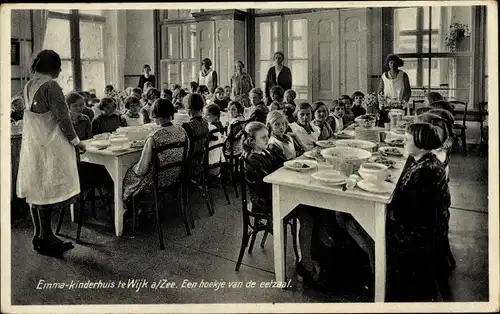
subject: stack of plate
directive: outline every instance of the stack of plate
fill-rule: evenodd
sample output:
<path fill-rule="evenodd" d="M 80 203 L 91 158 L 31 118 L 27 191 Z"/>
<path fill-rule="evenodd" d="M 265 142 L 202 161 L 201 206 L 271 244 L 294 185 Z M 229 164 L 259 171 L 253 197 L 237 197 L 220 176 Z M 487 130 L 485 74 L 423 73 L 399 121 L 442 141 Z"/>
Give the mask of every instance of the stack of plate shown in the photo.
<path fill-rule="evenodd" d="M 378 128 L 368 128 L 356 127 L 355 130 L 355 139 L 363 140 L 368 141 L 375 143 L 379 143 L 380 141 L 380 134 L 381 130 Z"/>
<path fill-rule="evenodd" d="M 347 179 L 347 176 L 336 170 L 327 170 L 323 171 L 319 171 L 311 175 L 314 179 L 321 183 L 328 185 L 332 185 L 332 186 L 345 184 Z"/>

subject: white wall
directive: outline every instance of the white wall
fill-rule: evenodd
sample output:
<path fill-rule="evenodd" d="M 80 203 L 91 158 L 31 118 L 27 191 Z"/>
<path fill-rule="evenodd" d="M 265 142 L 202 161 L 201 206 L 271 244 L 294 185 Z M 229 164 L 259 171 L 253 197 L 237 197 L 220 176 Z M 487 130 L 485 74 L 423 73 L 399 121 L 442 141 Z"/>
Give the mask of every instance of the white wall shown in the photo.
<path fill-rule="evenodd" d="M 127 18 L 126 52 L 126 59 L 124 72 L 125 76 L 125 86 L 137 86 L 139 77 L 142 73 L 143 64 L 149 64 L 154 72 L 155 65 L 154 54 L 154 25 L 153 10 L 127 10 L 126 14 Z"/>

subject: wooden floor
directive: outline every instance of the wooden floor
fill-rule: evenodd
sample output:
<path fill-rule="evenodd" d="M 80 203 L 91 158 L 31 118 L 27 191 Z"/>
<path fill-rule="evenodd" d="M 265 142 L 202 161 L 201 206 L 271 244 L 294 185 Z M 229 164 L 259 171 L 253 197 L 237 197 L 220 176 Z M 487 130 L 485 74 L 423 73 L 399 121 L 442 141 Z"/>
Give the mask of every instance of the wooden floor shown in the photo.
<path fill-rule="evenodd" d="M 263 249 L 257 245 L 252 255 L 246 254 L 240 272 L 234 271 L 241 239 L 241 224 L 240 203 L 231 190 L 232 205 L 227 205 L 221 190 L 214 190 L 216 214 L 211 218 L 199 195 L 193 204 L 196 226 L 191 236 L 186 236 L 182 224 L 173 215 L 168 215 L 164 226 L 166 249 L 160 252 L 154 223 L 143 221 L 141 229 L 134 238 L 114 236 L 112 222 L 101 209 L 97 220 L 89 219 L 83 229 L 81 238 L 89 244 L 78 245 L 61 259 L 48 258 L 38 254 L 31 248 L 32 226 L 27 214 L 12 223 L 12 305 L 65 304 L 150 304 L 175 303 L 304 302 L 370 302 L 374 300 L 361 289 L 347 287 L 345 278 L 332 283 L 332 289 L 320 290 L 305 287 L 295 278 L 293 262 L 287 264 L 287 274 L 292 280 L 291 288 L 285 291 L 281 289 L 253 289 L 227 288 L 217 291 L 207 288 L 157 290 L 151 289 L 110 289 L 37 289 L 40 280 L 65 283 L 95 281 L 107 283 L 137 279 L 146 279 L 149 283 L 163 279 L 175 281 L 179 287 L 184 280 L 195 281 L 207 280 L 240 281 L 245 283 L 251 280 L 261 283 L 273 280 L 273 258 L 272 237 L 268 240 Z M 487 159 L 479 158 L 472 151 L 467 158 L 458 153 L 452 157 L 450 186 L 452 198 L 450 236 L 457 266 L 450 279 L 452 290 L 452 301 L 488 301 L 488 242 Z M 77 226 L 68 222 L 63 225 L 63 232 L 74 238 Z M 287 252 L 287 261 L 293 261 L 293 252 L 290 245 Z M 357 276 L 355 271 L 346 271 L 345 276 Z M 348 257 L 336 256 L 339 261 Z M 346 265 L 353 261 L 346 260 Z"/>

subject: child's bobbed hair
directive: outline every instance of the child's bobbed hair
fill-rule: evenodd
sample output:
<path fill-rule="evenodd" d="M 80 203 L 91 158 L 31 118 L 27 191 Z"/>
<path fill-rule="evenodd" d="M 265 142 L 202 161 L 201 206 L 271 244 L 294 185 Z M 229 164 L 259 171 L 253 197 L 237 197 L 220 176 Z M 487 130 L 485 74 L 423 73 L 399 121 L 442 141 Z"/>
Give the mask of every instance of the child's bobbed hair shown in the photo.
<path fill-rule="evenodd" d="M 190 95 L 189 93 L 186 109 L 198 112 L 202 111 L 205 104 L 205 101 L 202 95 L 197 93 L 191 93 Z"/>
<path fill-rule="evenodd" d="M 130 96 L 126 98 L 125 103 L 125 107 L 126 109 L 130 109 L 131 106 L 135 104 L 140 105 L 141 105 L 141 103 L 139 99 L 134 96 Z"/>
<path fill-rule="evenodd" d="M 282 87 L 278 85 L 275 85 L 271 87 L 270 92 L 271 96 L 276 95 L 277 95 L 278 99 L 282 99 L 284 96 L 284 91 Z"/>
<path fill-rule="evenodd" d="M 311 114 L 313 114 L 313 110 L 312 105 L 306 102 L 302 102 L 297 105 L 295 110 L 294 112 L 294 116 L 296 119 L 299 112 L 299 111 L 304 110 L 310 110 L 311 112 Z"/>
<path fill-rule="evenodd" d="M 243 105 L 238 101 L 230 101 L 228 105 L 228 108 L 232 107 L 230 106 L 234 106 L 236 107 L 239 114 L 243 114 L 245 109 Z"/>
<path fill-rule="evenodd" d="M 351 97 L 353 101 L 355 98 L 356 97 L 360 97 L 364 98 L 365 94 L 360 91 L 355 91 L 352 95 Z"/>
<path fill-rule="evenodd" d="M 175 111 L 175 109 L 171 101 L 167 99 L 157 98 L 154 102 L 152 106 L 152 112 L 151 114 L 153 118 L 171 118 L 173 119 Z"/>
<path fill-rule="evenodd" d="M 146 94 L 146 99 L 149 100 L 153 100 L 153 96 L 154 98 L 155 99 L 160 98 L 161 95 L 158 89 L 154 88 L 149 88 Z"/>
<path fill-rule="evenodd" d="M 84 101 L 84 98 L 77 92 L 69 92 L 65 97 L 66 105 L 67 103 L 68 107 L 72 104 L 73 104 L 80 100 Z"/>
<path fill-rule="evenodd" d="M 208 111 L 207 112 L 217 117 L 218 118 L 220 118 L 221 112 L 220 107 L 216 104 L 211 104 L 209 105 L 208 105 L 204 108 Z"/>
<path fill-rule="evenodd" d="M 285 91 L 284 95 L 287 96 L 285 95 L 290 95 L 290 97 L 294 100 L 295 100 L 297 96 L 296 92 L 292 89 L 289 89 Z"/>
<path fill-rule="evenodd" d="M 285 116 L 282 112 L 277 110 L 273 110 L 268 113 L 266 120 L 266 125 L 271 132 L 271 127 L 273 123 L 274 123 L 281 118 L 284 119 L 284 120 L 286 124 L 287 120 Z"/>
<path fill-rule="evenodd" d="M 430 151 L 435 149 L 440 148 L 446 139 L 443 127 L 435 125 L 425 122 L 418 122 L 411 124 L 407 127 L 406 132 L 413 136 L 415 146 L 420 149 Z"/>
<path fill-rule="evenodd" d="M 244 133 L 244 138 L 242 146 L 243 149 L 246 154 L 249 154 L 255 146 L 255 137 L 257 132 L 263 129 L 267 130 L 267 128 L 265 124 L 260 122 L 254 121 L 248 123 L 245 127 Z"/>
<path fill-rule="evenodd" d="M 312 114 L 314 115 L 317 110 L 322 106 L 325 106 L 327 110 L 327 115 L 328 113 L 328 108 L 325 103 L 320 101 L 317 101 L 313 103 L 311 107 L 312 107 Z"/>
<path fill-rule="evenodd" d="M 262 100 L 263 96 L 263 92 L 261 88 L 257 87 L 256 88 L 252 88 L 249 93 L 250 94 L 258 95 Z"/>
<path fill-rule="evenodd" d="M 41 50 L 37 55 L 33 61 L 30 68 L 32 73 L 38 73 L 45 74 L 49 75 L 54 73 L 61 68 L 61 60 L 59 54 L 52 50 Z"/>
<path fill-rule="evenodd" d="M 103 108 L 107 106 L 108 105 L 113 105 L 116 109 L 117 105 L 114 99 L 110 97 L 105 97 L 101 99 L 99 104 L 98 107 L 102 112 Z"/>

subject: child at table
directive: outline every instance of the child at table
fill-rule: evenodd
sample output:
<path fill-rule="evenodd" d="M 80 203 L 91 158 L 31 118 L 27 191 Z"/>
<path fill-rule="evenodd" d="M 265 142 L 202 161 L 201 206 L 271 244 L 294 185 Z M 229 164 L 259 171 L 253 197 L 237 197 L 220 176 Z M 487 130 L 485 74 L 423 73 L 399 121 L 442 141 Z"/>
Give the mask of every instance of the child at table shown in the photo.
<path fill-rule="evenodd" d="M 184 90 L 182 89 L 178 89 L 173 92 L 173 104 L 176 111 L 184 109 L 184 105 L 183 100 L 186 96 L 186 94 Z"/>
<path fill-rule="evenodd" d="M 232 90 L 231 86 L 227 85 L 225 85 L 224 88 L 224 97 L 229 103 L 231 100 L 231 96 Z"/>
<path fill-rule="evenodd" d="M 90 108 L 87 105 L 90 100 L 90 94 L 87 93 L 83 91 L 78 91 L 80 92 L 74 92 L 81 96 L 84 102 L 85 106 L 82 110 L 82 113 L 87 116 L 90 120 L 91 122 L 94 118 L 94 111 Z"/>
<path fill-rule="evenodd" d="M 345 114 L 346 118 L 348 121 L 349 122 L 352 120 L 354 120 L 354 114 L 351 109 L 352 103 L 352 99 L 347 95 L 341 95 L 339 101 L 343 103 L 344 103 L 345 109 Z"/>
<path fill-rule="evenodd" d="M 278 85 L 274 85 L 276 86 L 271 87 L 270 91 L 272 103 L 269 106 L 269 111 L 278 110 L 284 110 L 285 106 L 283 102 L 284 98 L 284 91 L 282 87 Z"/>
<path fill-rule="evenodd" d="M 105 97 L 100 100 L 99 109 L 103 112 L 92 121 L 92 133 L 95 135 L 103 133 L 112 132 L 116 131 L 119 127 L 123 127 L 127 126 L 126 121 L 120 116 L 116 114 L 116 104 L 113 98 Z"/>
<path fill-rule="evenodd" d="M 285 92 L 284 97 L 285 101 L 284 108 L 285 115 L 288 121 L 288 123 L 292 123 L 295 122 L 294 118 L 294 114 L 296 107 L 295 101 L 296 97 L 296 93 L 294 90 L 290 89 L 286 91 Z"/>
<path fill-rule="evenodd" d="M 286 134 L 288 124 L 284 115 L 282 112 L 276 110 L 270 112 L 267 116 L 267 126 L 270 130 L 270 135 L 268 148 L 272 150 L 272 149 L 276 149 L 279 151 L 289 160 L 296 158 L 302 155 L 304 151 L 301 145 L 293 135 L 293 133 L 289 134 Z"/>
<path fill-rule="evenodd" d="M 130 96 L 126 98 L 125 103 L 125 108 L 127 109 L 126 113 L 122 115 L 122 118 L 126 120 L 127 126 L 139 126 L 144 124 L 144 118 L 141 112 L 140 113 L 141 107 L 141 105 L 140 100 L 133 96 Z"/>
<path fill-rule="evenodd" d="M 263 123 L 257 122 L 249 122 L 245 128 L 245 139 L 243 145 L 244 152 L 243 157 L 245 161 L 244 166 L 244 178 L 247 183 L 249 189 L 252 206 L 252 212 L 263 214 L 263 217 L 269 217 L 266 222 L 272 231 L 272 189 L 271 184 L 264 182 L 265 177 L 282 167 L 287 158 L 280 151 L 267 149 L 269 139 L 268 137 L 269 131 Z M 297 262 L 297 273 L 306 280 L 314 282 L 318 280 L 320 272 L 319 264 L 311 258 L 311 247 L 314 223 L 311 213 L 299 206 L 294 211 L 294 215 L 299 219 L 301 227 L 299 232 L 302 260 Z"/>
<path fill-rule="evenodd" d="M 208 122 L 209 126 L 209 132 L 211 132 L 211 136 L 209 144 L 209 148 L 215 145 L 217 145 L 225 142 L 226 137 L 224 135 L 224 128 L 220 120 L 221 112 L 217 104 L 211 104 L 204 107 L 204 119 Z M 211 150 L 208 157 L 209 159 L 208 164 L 211 165 L 219 163 L 226 161 L 225 160 L 223 152 L 223 147 L 222 147 Z M 219 169 L 218 168 L 214 169 L 211 169 L 210 172 L 215 175 L 219 174 Z"/>
<path fill-rule="evenodd" d="M 243 114 L 245 109 L 243 105 L 238 101 L 231 101 L 229 104 L 229 109 L 230 119 L 227 128 L 227 138 L 225 148 L 225 155 L 227 156 L 240 154 L 242 151 L 242 143 L 243 139 L 242 136 L 242 132 L 244 129 L 244 123 L 241 122 L 245 121 Z M 230 151 L 231 141 L 233 142 L 233 152 Z"/>
<path fill-rule="evenodd" d="M 146 188 L 151 187 L 154 182 L 152 162 L 153 162 L 153 147 L 164 146 L 173 143 L 182 142 L 187 139 L 186 131 L 180 126 L 173 124 L 174 108 L 171 102 L 166 99 L 159 99 L 154 102 L 152 110 L 152 117 L 160 128 L 153 131 L 148 135 L 140 159 L 135 165 L 128 169 L 123 182 L 123 200 L 128 203 L 131 199 L 137 195 Z M 166 187 L 179 180 L 180 168 L 171 168 L 159 174 L 158 182 L 161 187 Z M 183 148 L 177 148 L 165 151 L 160 154 L 160 162 L 162 165 L 182 161 L 183 157 Z"/>
<path fill-rule="evenodd" d="M 327 106 L 321 101 L 313 102 L 312 108 L 314 117 L 312 124 L 314 128 L 316 128 L 319 133 L 318 140 L 327 140 L 333 137 L 334 133 L 330 125 L 327 120 L 329 114 Z"/>
<path fill-rule="evenodd" d="M 354 118 L 366 114 L 366 110 L 367 109 L 363 108 L 362 103 L 364 99 L 364 95 L 361 91 L 357 91 L 352 94 L 353 103 L 351 107 L 351 111 L 353 112 Z"/>
<path fill-rule="evenodd" d="M 70 117 L 74 128 L 77 135 L 80 140 L 85 140 L 90 139 L 93 137 L 91 125 L 91 121 L 88 116 L 82 113 L 84 108 L 86 107 L 85 102 L 82 96 L 75 92 L 72 92 L 65 96 L 65 100 L 70 110 Z"/>
<path fill-rule="evenodd" d="M 166 99 L 172 102 L 173 98 L 173 94 L 171 90 L 167 89 L 163 89 L 161 93 L 161 97 L 162 99 Z"/>
<path fill-rule="evenodd" d="M 230 100 L 226 99 L 224 95 L 224 89 L 221 87 L 217 87 L 215 91 L 212 99 L 212 103 L 218 105 L 221 111 L 226 111 L 228 107 L 228 104 Z"/>
<path fill-rule="evenodd" d="M 344 129 L 348 124 L 346 120 L 347 120 L 345 116 L 345 106 L 343 102 L 338 101 L 334 100 L 332 103 L 331 107 L 332 109 L 327 119 L 327 122 L 330 126 L 334 134 L 338 133 Z"/>
<path fill-rule="evenodd" d="M 143 117 L 144 124 L 150 123 L 151 121 L 152 104 L 158 99 L 161 97 L 160 92 L 155 88 L 151 88 L 147 91 L 146 96 L 147 104 L 142 107 L 140 111 L 140 112 Z"/>
<path fill-rule="evenodd" d="M 190 120 L 190 121 L 183 124 L 182 126 L 186 131 L 190 140 L 190 152 L 189 156 L 190 160 L 190 164 L 189 175 L 194 178 L 203 172 L 203 153 L 205 150 L 206 141 L 199 138 L 201 138 L 208 135 L 209 129 L 208 122 L 203 117 L 203 110 L 205 102 L 202 95 L 196 93 L 192 93 L 187 98 L 186 107 Z"/>
<path fill-rule="evenodd" d="M 265 124 L 269 108 L 263 103 L 263 92 L 261 88 L 253 88 L 249 94 L 250 101 L 252 105 L 250 109 L 250 112 L 248 120 L 251 121 L 257 121 Z"/>
<path fill-rule="evenodd" d="M 312 125 L 312 106 L 308 103 L 300 103 L 297 107 L 294 115 L 296 119 L 296 122 L 290 124 L 289 126 L 291 130 L 295 135 L 304 150 L 308 151 L 313 149 L 316 141 L 318 141 L 320 134 L 319 130 Z"/>
<path fill-rule="evenodd" d="M 196 81 L 191 81 L 190 84 L 190 93 L 196 93 L 198 89 L 199 85 Z"/>

